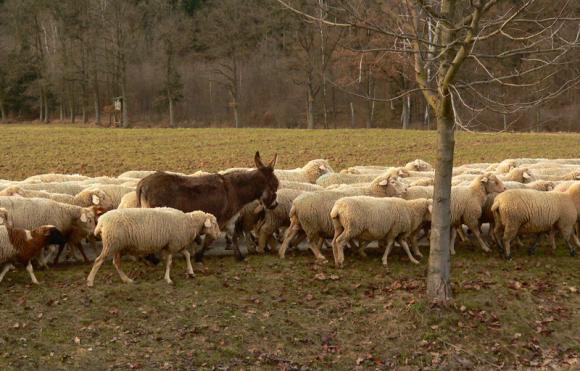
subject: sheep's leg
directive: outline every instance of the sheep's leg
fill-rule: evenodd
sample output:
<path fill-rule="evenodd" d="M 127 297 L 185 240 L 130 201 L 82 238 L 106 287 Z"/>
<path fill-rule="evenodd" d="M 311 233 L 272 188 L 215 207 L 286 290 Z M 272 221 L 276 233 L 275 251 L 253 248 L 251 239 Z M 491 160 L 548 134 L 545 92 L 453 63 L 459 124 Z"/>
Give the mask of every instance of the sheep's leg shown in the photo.
<path fill-rule="evenodd" d="M 540 241 L 540 235 L 538 235 L 536 239 L 535 237 L 533 244 L 528 249 L 528 255 L 530 256 L 535 255 L 537 248 L 538 245 Z M 555 241 L 554 242 L 555 244 Z"/>
<path fill-rule="evenodd" d="M 459 236 L 460 241 L 463 243 L 469 240 L 469 239 L 465 234 L 462 226 L 460 225 L 459 227 L 455 228 L 458 236 Z"/>
<path fill-rule="evenodd" d="M 118 252 L 114 254 L 113 260 L 113 264 L 123 283 L 133 283 L 134 281 L 130 278 L 122 271 L 121 266 L 121 254 L 122 253 Z"/>
<path fill-rule="evenodd" d="M 172 284 L 173 282 L 170 277 L 170 273 L 172 261 L 172 254 L 170 253 L 168 253 L 166 257 L 166 263 L 165 278 L 164 276 L 165 281 L 169 284 Z"/>
<path fill-rule="evenodd" d="M 401 238 L 401 239 L 398 240 L 399 243 L 403 248 L 405 252 L 409 258 L 411 262 L 415 264 L 419 264 L 419 261 L 416 260 L 411 253 L 411 252 L 407 243 L 406 240 Z"/>
<path fill-rule="evenodd" d="M 571 236 L 572 239 L 575 246 L 580 249 L 580 239 L 574 232 Z M 576 250 L 575 248 L 570 250 L 570 255 L 572 256 L 576 256 Z"/>
<path fill-rule="evenodd" d="M 417 236 L 415 233 L 414 235 L 410 237 L 411 241 L 411 248 L 413 252 L 414 255 L 420 259 L 424 258 L 418 246 L 418 241 Z"/>
<path fill-rule="evenodd" d="M 469 222 L 467 225 L 468 227 L 475 236 L 479 243 L 481 247 L 485 252 L 489 252 L 491 251 L 487 244 L 483 239 L 480 232 L 479 227 L 477 223 Z"/>
<path fill-rule="evenodd" d="M 1 283 L 4 277 L 10 269 L 12 269 L 15 267 L 12 264 L 8 263 L 3 268 L 2 272 L 0 274 L 0 281 Z"/>
<path fill-rule="evenodd" d="M 186 270 L 186 272 L 187 276 L 191 278 L 195 277 L 191 261 L 191 257 L 190 252 L 186 249 L 184 249 L 183 252 L 182 252 L 185 258 L 187 267 Z"/>
<path fill-rule="evenodd" d="M 203 243 L 200 249 L 196 252 L 195 257 L 196 262 L 201 262 L 203 261 L 203 257 L 205 252 L 214 240 L 214 239 L 206 235 L 203 241 Z"/>
<path fill-rule="evenodd" d="M 342 268 L 344 261 L 344 247 L 350 240 L 350 238 L 344 229 L 343 232 L 338 235 L 334 240 L 332 244 L 334 260 L 336 268 Z"/>
<path fill-rule="evenodd" d="M 551 229 L 548 236 L 552 249 L 552 254 L 555 254 L 557 248 L 556 243 L 555 236 L 556 232 L 553 228 L 552 231 Z M 540 236 L 537 237 L 536 242 L 538 241 Z M 565 240 L 568 244 L 568 240 L 566 237 Z M 570 245 L 567 246 L 570 247 Z"/>
<path fill-rule="evenodd" d="M 517 236 L 518 229 L 516 228 L 511 227 L 508 225 L 506 225 L 504 231 L 503 241 L 505 258 L 509 260 L 513 259 L 512 258 L 511 253 L 511 248 L 510 244 L 511 240 Z"/>
<path fill-rule="evenodd" d="M 284 240 L 278 251 L 280 258 L 285 258 L 285 254 L 288 247 L 293 238 L 300 232 L 300 228 L 290 226 L 287 230 L 285 235 Z"/>
<path fill-rule="evenodd" d="M 53 264 L 57 264 L 59 260 L 59 258 L 64 249 L 66 245 L 67 244 L 61 244 L 63 245 L 59 245 L 58 251 L 53 261 Z"/>
<path fill-rule="evenodd" d="M 77 248 L 80 252 L 83 258 L 84 262 L 85 263 L 89 263 L 89 259 L 87 257 L 81 244 L 79 242 L 77 245 Z"/>
<path fill-rule="evenodd" d="M 238 233 L 234 233 L 232 237 L 233 247 L 234 254 L 235 258 L 239 261 L 243 261 L 245 257 L 241 252 L 239 246 L 239 235 Z"/>
<path fill-rule="evenodd" d="M 362 258 L 367 258 L 368 256 L 365 251 L 369 243 L 369 241 L 359 241 L 359 248 L 358 250 L 359 256 L 364 257 Z"/>
<path fill-rule="evenodd" d="M 35 278 L 33 267 L 31 261 L 29 261 L 27 265 L 26 269 L 30 276 L 32 283 L 38 285 L 39 283 L 36 277 Z"/>
<path fill-rule="evenodd" d="M 104 246 L 102 250 L 100 255 L 95 259 L 94 264 L 87 278 L 87 286 L 90 287 L 94 286 L 94 280 L 97 273 L 100 268 L 104 262 L 106 257 L 107 257 L 109 250 L 108 246 Z"/>
<path fill-rule="evenodd" d="M 387 261 L 388 255 L 389 255 L 394 243 L 394 239 L 388 239 L 387 241 L 387 245 L 386 245 L 384 254 L 382 258 L 382 263 L 385 268 L 388 268 Z"/>
<path fill-rule="evenodd" d="M 309 238 L 310 244 L 309 242 L 309 247 L 315 256 L 315 257 L 318 262 L 325 263 L 327 262 L 327 259 L 322 255 L 320 250 L 325 239 L 319 236 L 317 236 L 311 239 Z"/>
<path fill-rule="evenodd" d="M 457 229 L 453 227 L 451 227 L 451 229 L 450 234 L 451 232 L 450 241 L 450 253 L 451 255 L 455 255 L 455 248 L 454 248 L 456 236 L 457 234 Z"/>

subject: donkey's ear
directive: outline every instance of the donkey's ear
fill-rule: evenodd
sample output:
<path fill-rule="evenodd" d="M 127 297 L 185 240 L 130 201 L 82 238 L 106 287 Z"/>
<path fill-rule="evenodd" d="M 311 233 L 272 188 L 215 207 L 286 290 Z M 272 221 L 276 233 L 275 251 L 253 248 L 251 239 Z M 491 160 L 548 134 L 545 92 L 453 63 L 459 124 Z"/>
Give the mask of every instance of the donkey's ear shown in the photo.
<path fill-rule="evenodd" d="M 273 158 L 270 162 L 268 166 L 273 169 L 275 166 L 277 162 L 277 153 L 276 153 Z"/>
<path fill-rule="evenodd" d="M 262 161 L 260 156 L 259 151 L 257 151 L 254 158 L 256 167 L 259 169 L 260 168 L 264 168 L 265 166 Z"/>

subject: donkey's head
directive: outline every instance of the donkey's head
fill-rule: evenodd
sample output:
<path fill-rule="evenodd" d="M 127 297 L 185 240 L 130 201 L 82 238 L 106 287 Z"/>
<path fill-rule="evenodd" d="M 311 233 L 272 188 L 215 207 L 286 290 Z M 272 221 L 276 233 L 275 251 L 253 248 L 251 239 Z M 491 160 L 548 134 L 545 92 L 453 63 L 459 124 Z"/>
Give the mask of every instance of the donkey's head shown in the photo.
<path fill-rule="evenodd" d="M 277 194 L 276 194 L 279 184 L 278 180 L 274 173 L 274 169 L 277 159 L 277 154 L 275 154 L 272 160 L 268 165 L 264 165 L 261 159 L 259 152 L 256 152 L 255 157 L 255 164 L 258 171 L 259 176 L 262 180 L 263 188 L 262 192 L 259 198 L 266 208 L 272 209 L 277 206 L 276 197 L 277 199 Z"/>

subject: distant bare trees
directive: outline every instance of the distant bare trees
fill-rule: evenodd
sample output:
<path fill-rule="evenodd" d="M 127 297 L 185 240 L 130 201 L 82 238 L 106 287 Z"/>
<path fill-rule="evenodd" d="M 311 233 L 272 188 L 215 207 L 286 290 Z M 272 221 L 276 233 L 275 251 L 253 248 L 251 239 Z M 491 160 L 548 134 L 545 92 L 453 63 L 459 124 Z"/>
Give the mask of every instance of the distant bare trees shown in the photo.
<path fill-rule="evenodd" d="M 427 119 L 435 121 L 434 112 L 416 81 L 413 46 L 414 34 L 422 47 L 420 62 L 430 89 L 434 89 L 442 49 L 438 40 L 443 21 L 437 13 L 425 9 L 441 9 L 441 1 L 289 0 L 284 3 L 312 17 L 299 17 L 276 0 L 220 0 L 209 2 L 195 0 L 161 1 L 65 0 L 54 2 L 39 0 L 6 0 L 0 3 L 0 119 L 5 120 L 31 120 L 100 121 L 103 107 L 111 104 L 114 97 L 124 96 L 123 124 L 140 124 L 144 121 L 171 125 L 267 126 L 271 124 L 317 128 L 340 127 L 424 127 Z M 573 129 L 579 112 L 577 84 L 578 66 L 569 52 L 547 65 L 559 67 L 558 73 L 543 74 L 542 69 L 525 70 L 527 64 L 545 62 L 554 48 L 563 51 L 567 42 L 574 46 L 577 31 L 568 26 L 556 30 L 550 23 L 554 17 L 547 16 L 527 23 L 517 16 L 495 34 L 487 36 L 486 32 L 501 27 L 502 13 L 524 7 L 523 12 L 540 12 L 538 1 L 498 2 L 485 13 L 485 22 L 465 62 L 469 67 L 459 73 L 450 90 L 457 125 L 466 130 L 520 130 Z M 545 5 L 542 12 L 553 14 L 558 7 L 564 11 L 560 18 L 575 19 L 569 2 L 559 0 Z M 471 8 L 459 0 L 454 14 L 462 14 Z M 564 93 L 542 98 L 556 87 L 561 87 Z M 463 24 L 454 34 L 462 36 L 469 25 Z M 450 49 L 458 51 L 462 41 L 456 40 Z M 536 35 L 539 23 L 548 30 Z M 542 80 L 530 86 L 531 77 Z"/>

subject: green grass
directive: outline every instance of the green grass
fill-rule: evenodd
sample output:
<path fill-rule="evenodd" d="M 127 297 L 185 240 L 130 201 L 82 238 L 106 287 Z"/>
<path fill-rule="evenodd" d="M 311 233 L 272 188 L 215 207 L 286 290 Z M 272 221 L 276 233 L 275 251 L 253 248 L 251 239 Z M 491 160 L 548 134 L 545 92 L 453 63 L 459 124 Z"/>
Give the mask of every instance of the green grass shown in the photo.
<path fill-rule="evenodd" d="M 9 273 L 0 286 L 0 369 L 192 369 L 222 367 L 237 369 L 330 369 L 421 368 L 450 369 L 475 367 L 479 369 L 545 367 L 577 369 L 580 350 L 580 307 L 578 258 L 570 258 L 562 246 L 553 256 L 544 245 L 536 256 L 528 257 L 523 249 L 515 249 L 513 262 L 504 261 L 495 253 L 487 255 L 469 243 L 459 247 L 452 261 L 452 276 L 455 301 L 449 309 L 434 308 L 424 300 L 426 259 L 416 266 L 395 249 L 388 272 L 381 266 L 379 253 L 371 253 L 368 259 L 347 255 L 344 270 L 315 265 L 310 252 L 292 253 L 283 261 L 274 256 L 251 256 L 242 264 L 229 257 L 207 258 L 204 264 L 195 266 L 197 278 L 185 279 L 185 263 L 177 259 L 172 271 L 175 284 L 169 287 L 163 280 L 163 268 L 125 262 L 124 269 L 137 282 L 133 285 L 122 285 L 110 261 L 98 273 L 93 289 L 84 285 L 91 265 L 62 265 L 36 273 L 42 284 L 33 288 L 24 269 Z M 13 125 L 0 127 L 0 178 L 20 178 L 44 172 L 79 172 L 90 175 L 119 173 L 126 170 L 161 168 L 188 171 L 250 165 L 253 152 L 258 148 L 266 158 L 279 151 L 282 167 L 299 166 L 311 158 L 328 157 L 336 168 L 358 164 L 399 164 L 418 157 L 433 161 L 434 132 L 379 130 L 367 131 L 231 130 L 219 129 L 179 130 L 146 129 L 118 130 Z M 558 134 L 457 134 L 457 163 L 495 161 L 512 156 L 577 157 L 580 135 Z"/>

